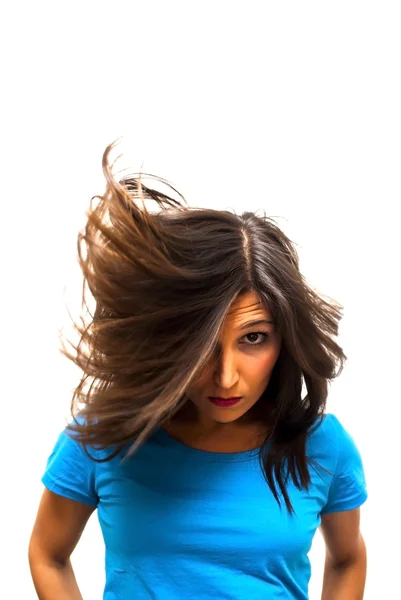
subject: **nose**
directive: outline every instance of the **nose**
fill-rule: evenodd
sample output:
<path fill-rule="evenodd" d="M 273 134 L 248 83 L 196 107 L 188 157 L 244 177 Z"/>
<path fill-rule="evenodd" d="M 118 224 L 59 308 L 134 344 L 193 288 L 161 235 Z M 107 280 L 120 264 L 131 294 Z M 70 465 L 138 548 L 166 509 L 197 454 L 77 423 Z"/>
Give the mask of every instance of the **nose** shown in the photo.
<path fill-rule="evenodd" d="M 214 377 L 214 382 L 219 389 L 229 390 L 235 387 L 239 379 L 239 374 L 235 359 L 232 352 L 226 352 L 220 352 L 216 358 L 215 362 Z"/>

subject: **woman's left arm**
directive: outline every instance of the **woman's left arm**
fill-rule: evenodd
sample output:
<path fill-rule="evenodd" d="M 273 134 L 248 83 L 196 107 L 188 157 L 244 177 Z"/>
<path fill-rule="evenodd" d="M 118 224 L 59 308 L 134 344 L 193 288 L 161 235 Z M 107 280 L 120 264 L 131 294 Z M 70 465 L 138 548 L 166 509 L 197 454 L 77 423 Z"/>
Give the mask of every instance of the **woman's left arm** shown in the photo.
<path fill-rule="evenodd" d="M 326 545 L 326 557 L 321 600 L 363 600 L 366 577 L 367 560 L 365 543 L 360 531 L 360 508 L 348 511 L 336 512 L 322 515 L 320 528 Z"/>

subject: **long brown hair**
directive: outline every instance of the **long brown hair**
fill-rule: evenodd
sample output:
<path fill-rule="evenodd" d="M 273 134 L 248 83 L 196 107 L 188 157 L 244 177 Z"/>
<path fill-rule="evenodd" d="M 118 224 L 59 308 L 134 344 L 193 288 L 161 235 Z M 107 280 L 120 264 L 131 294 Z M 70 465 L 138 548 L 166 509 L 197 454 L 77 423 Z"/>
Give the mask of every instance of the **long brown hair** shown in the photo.
<path fill-rule="evenodd" d="M 292 243 L 271 218 L 247 212 L 240 215 L 227 211 L 188 207 L 183 197 L 165 180 L 149 176 L 158 185 L 169 186 L 168 194 L 143 184 L 143 175 L 126 176 L 117 182 L 109 161 L 112 144 L 104 152 L 102 163 L 106 184 L 105 194 L 92 198 L 84 230 L 78 234 L 78 259 L 83 275 L 83 305 L 89 318 L 73 325 L 80 335 L 79 343 L 62 344 L 62 352 L 83 370 L 83 375 L 73 394 L 71 412 L 74 419 L 67 427 L 83 445 L 113 450 L 105 461 L 113 458 L 128 445 L 127 457 L 133 454 L 157 427 L 177 412 L 188 401 L 184 392 L 213 356 L 227 312 L 238 295 L 253 290 L 269 309 L 282 337 L 282 348 L 268 385 L 260 401 L 269 406 L 269 418 L 273 420 L 270 432 L 260 449 L 259 456 L 264 475 L 279 505 L 280 501 L 275 482 L 275 477 L 289 511 L 294 512 L 286 487 L 289 475 L 299 489 L 308 489 L 310 482 L 306 444 L 308 430 L 324 415 L 329 382 L 341 372 L 346 358 L 336 340 L 342 307 L 314 291 L 300 273 L 297 253 Z M 88 290 L 94 300 L 94 310 L 90 311 L 87 299 Z M 149 202 L 156 203 L 156 210 L 150 210 Z M 303 382 L 308 393 L 302 397 Z"/>

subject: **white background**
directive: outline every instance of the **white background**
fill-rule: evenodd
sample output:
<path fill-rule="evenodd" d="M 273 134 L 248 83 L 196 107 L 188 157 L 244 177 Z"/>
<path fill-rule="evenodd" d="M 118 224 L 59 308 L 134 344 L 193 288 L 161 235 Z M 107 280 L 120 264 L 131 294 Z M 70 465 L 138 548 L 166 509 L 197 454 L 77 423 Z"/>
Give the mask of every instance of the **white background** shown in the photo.
<path fill-rule="evenodd" d="M 2 9 L 0 38 L 2 47 L 1 140 L 2 421 L 1 450 L 2 461 L 1 596 L 27 600 L 36 598 L 28 567 L 27 546 L 42 489 L 40 481 L 47 457 L 65 420 L 78 373 L 58 352 L 58 328 L 68 322 L 65 302 L 80 304 L 80 279 L 76 264 L 76 238 L 91 196 L 103 191 L 100 159 L 106 144 L 123 135 L 124 165 L 165 176 L 181 190 L 192 205 L 267 211 L 297 244 L 303 272 L 315 287 L 342 302 L 345 314 L 340 337 L 349 358 L 344 374 L 332 386 L 328 404 L 353 435 L 363 455 L 370 496 L 362 511 L 362 528 L 368 548 L 369 563 L 365 599 L 398 598 L 400 521 L 398 504 L 400 327 L 399 308 L 399 227 L 401 132 L 400 58 L 401 54 L 399 3 L 384 1 L 222 2 L 153 2 L 12 2 Z M 90 521 L 72 558 L 84 600 L 100 599 L 104 583 L 103 544 L 95 514 Z M 324 556 L 323 542 L 317 533 L 311 554 L 312 568 L 310 599 L 319 600 Z"/>

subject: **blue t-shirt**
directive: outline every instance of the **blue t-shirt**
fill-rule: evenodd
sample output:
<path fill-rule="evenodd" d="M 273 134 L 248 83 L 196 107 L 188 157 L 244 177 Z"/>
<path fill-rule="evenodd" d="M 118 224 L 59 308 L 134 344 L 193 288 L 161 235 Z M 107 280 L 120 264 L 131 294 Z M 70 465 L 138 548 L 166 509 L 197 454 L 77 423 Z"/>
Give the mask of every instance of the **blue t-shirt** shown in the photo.
<path fill-rule="evenodd" d="M 311 483 L 309 491 L 298 490 L 290 478 L 288 490 L 296 515 L 289 515 L 280 493 L 283 509 L 279 507 L 263 476 L 256 451 L 229 453 L 213 453 L 190 448 L 159 428 L 132 457 L 122 464 L 120 455 L 108 462 L 98 463 L 88 458 L 80 444 L 62 432 L 49 459 L 42 482 L 52 492 L 96 507 L 105 545 L 106 582 L 103 600 L 187 600 L 191 598 L 229 600 L 307 600 L 311 570 L 308 554 L 322 514 L 355 509 L 366 500 L 367 494 L 362 460 L 354 440 L 334 415 L 328 414 L 316 429 L 310 432 L 307 442 L 307 454 L 327 470 L 310 467 Z M 91 454 L 100 458 L 109 452 L 90 449 Z"/>

